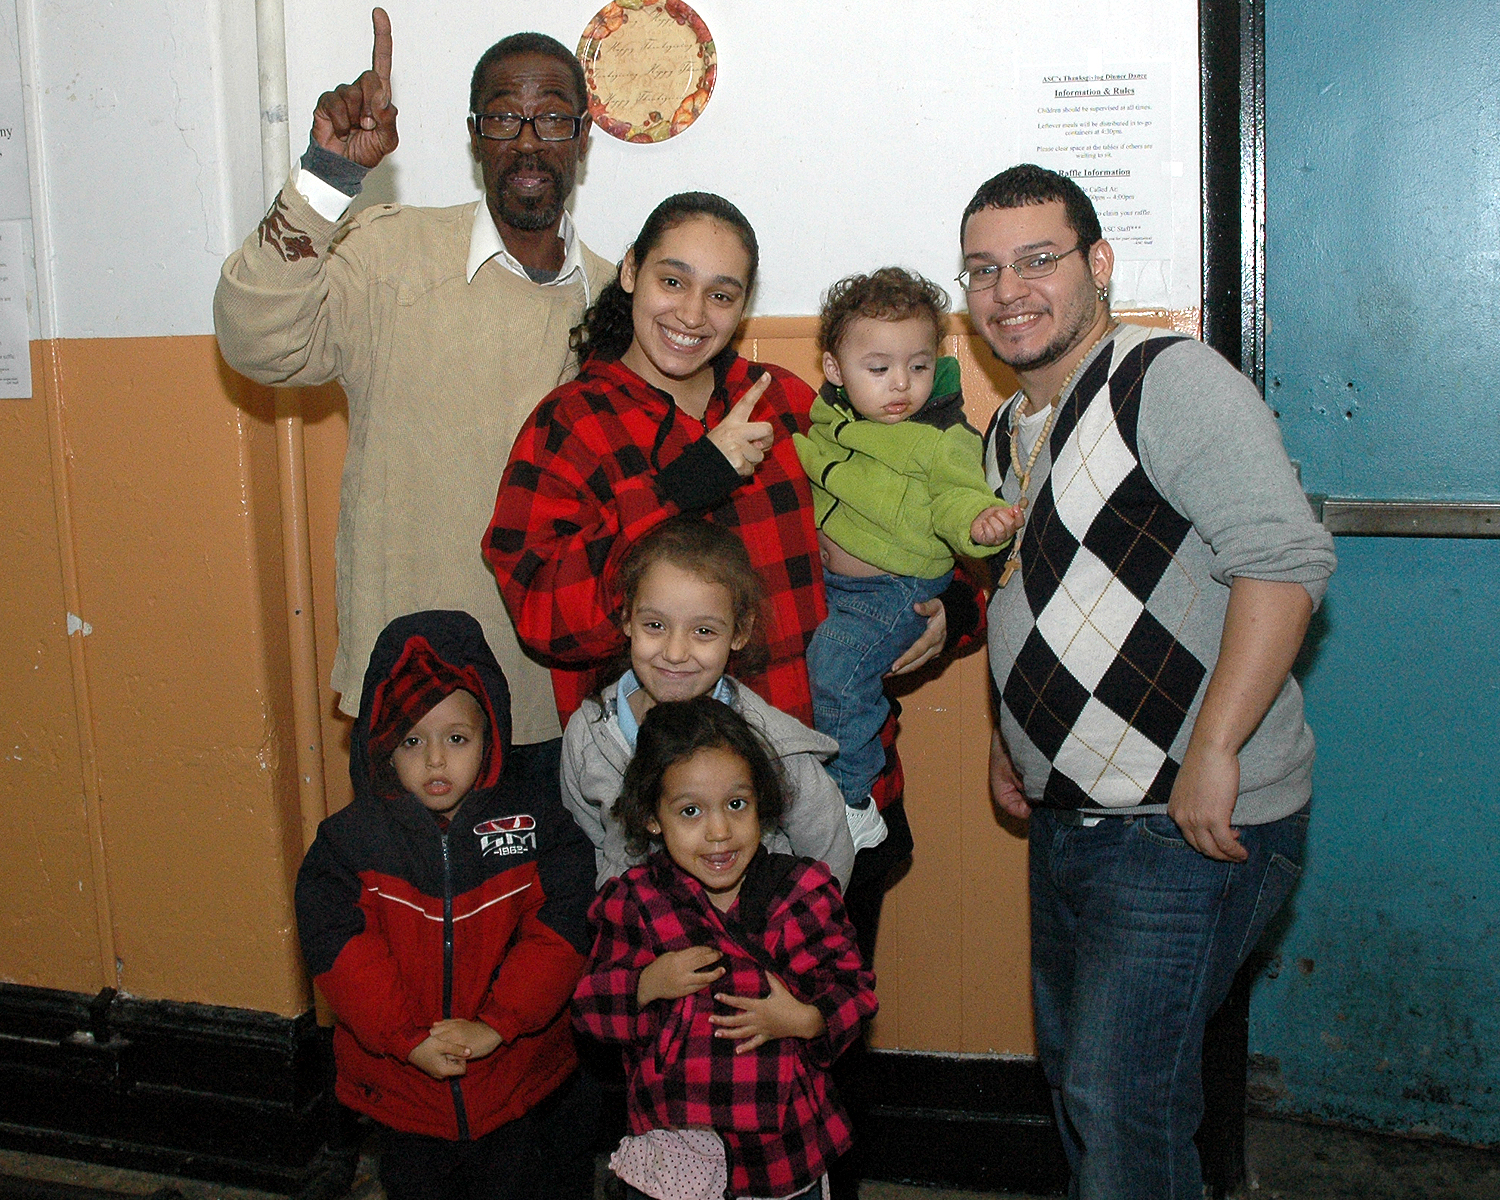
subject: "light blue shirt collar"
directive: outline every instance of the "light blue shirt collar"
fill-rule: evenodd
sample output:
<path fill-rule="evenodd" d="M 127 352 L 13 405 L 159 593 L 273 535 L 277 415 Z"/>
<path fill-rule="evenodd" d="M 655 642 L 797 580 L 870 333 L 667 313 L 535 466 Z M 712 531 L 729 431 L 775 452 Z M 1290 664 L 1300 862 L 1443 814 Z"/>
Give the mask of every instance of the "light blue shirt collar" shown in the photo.
<path fill-rule="evenodd" d="M 616 718 L 622 735 L 628 747 L 634 753 L 639 731 L 639 724 L 628 702 L 629 697 L 642 686 L 631 668 L 627 670 L 616 683 Z M 720 677 L 711 694 L 713 698 L 732 706 L 734 694 L 729 678 L 726 674 Z"/>

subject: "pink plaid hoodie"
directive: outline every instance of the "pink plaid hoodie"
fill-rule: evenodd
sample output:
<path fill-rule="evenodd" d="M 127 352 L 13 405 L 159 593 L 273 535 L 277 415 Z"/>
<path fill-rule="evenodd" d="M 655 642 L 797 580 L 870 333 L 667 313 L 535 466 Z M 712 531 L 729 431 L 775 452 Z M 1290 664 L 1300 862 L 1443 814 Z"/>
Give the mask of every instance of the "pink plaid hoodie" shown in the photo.
<path fill-rule="evenodd" d="M 828 1068 L 877 1008 L 873 974 L 864 968 L 836 886 L 824 864 L 801 859 L 769 897 L 763 934 L 750 935 L 739 925 L 740 898 L 722 915 L 699 883 L 659 851 L 604 887 L 589 913 L 598 935 L 573 1001 L 574 1022 L 595 1039 L 622 1044 L 627 1076 L 629 1129 L 635 1135 L 659 1128 L 710 1128 L 724 1139 L 733 1195 L 781 1196 L 812 1184 L 851 1143 L 849 1124 L 829 1081 Z M 827 1029 L 818 1039 L 781 1038 L 738 1056 L 734 1040 L 714 1038 L 708 1015 L 735 1011 L 714 1001 L 714 992 L 761 997 L 769 994 L 764 963 L 769 963 L 794 997 L 820 1009 Z M 640 971 L 662 953 L 704 945 L 720 950 L 726 972 L 716 983 L 687 997 L 639 1006 L 635 997 Z M 768 857 L 762 849 L 749 870 L 764 869 Z"/>

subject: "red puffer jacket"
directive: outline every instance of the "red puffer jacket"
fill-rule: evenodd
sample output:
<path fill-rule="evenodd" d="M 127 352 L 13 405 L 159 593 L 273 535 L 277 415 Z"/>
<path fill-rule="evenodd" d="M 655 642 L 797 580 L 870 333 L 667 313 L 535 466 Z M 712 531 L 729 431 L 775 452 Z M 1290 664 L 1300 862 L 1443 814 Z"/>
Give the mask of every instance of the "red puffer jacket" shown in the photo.
<path fill-rule="evenodd" d="M 554 796 L 520 795 L 502 775 L 509 744 L 509 692 L 476 621 L 464 613 L 438 612 L 402 617 L 385 629 L 372 654 L 351 753 L 355 802 L 323 822 L 299 872 L 295 902 L 302 948 L 314 978 L 334 1010 L 338 1099 L 398 1130 L 452 1139 L 477 1138 L 527 1112 L 565 1080 L 576 1064 L 567 1006 L 587 949 L 585 915 L 592 896 L 593 849 Z M 476 695 L 488 716 L 490 730 L 480 778 L 445 828 L 418 801 L 402 791 L 389 764 L 390 749 L 428 709 L 459 687 Z M 435 1080 L 406 1060 L 436 1021 L 450 1017 L 482 1021 L 500 1033 L 503 1045 L 452 1080 Z"/>

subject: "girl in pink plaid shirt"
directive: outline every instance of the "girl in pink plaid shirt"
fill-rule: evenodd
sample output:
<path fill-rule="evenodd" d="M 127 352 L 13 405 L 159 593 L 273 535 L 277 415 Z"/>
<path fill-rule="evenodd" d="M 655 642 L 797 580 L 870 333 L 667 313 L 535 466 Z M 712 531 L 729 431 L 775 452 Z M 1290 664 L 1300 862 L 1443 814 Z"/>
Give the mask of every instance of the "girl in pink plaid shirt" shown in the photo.
<path fill-rule="evenodd" d="M 865 969 L 827 866 L 812 860 L 768 853 L 759 845 L 763 827 L 775 824 L 784 802 L 781 782 L 763 745 L 745 720 L 717 699 L 702 697 L 655 705 L 645 716 L 620 798 L 611 812 L 648 860 L 607 883 L 589 914 L 597 929 L 595 944 L 574 998 L 575 1022 L 592 1037 L 621 1044 L 628 1078 L 629 1133 L 610 1162 L 631 1195 L 658 1200 L 719 1200 L 723 1197 L 784 1198 L 823 1193 L 827 1164 L 851 1146 L 848 1122 L 832 1090 L 827 1070 L 877 1008 L 873 974 Z"/>

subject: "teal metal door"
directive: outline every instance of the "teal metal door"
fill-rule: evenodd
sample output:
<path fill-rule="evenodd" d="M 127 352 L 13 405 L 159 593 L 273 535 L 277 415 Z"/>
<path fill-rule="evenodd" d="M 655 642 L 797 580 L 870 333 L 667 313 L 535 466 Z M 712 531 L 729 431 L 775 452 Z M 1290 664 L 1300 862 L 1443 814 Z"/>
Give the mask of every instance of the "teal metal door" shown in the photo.
<path fill-rule="evenodd" d="M 1312 831 L 1304 878 L 1251 1011 L 1252 1095 L 1271 1108 L 1369 1128 L 1438 1133 L 1473 1142 L 1500 1142 L 1500 559 L 1495 538 L 1339 537 L 1340 565 L 1300 666 L 1318 744 Z M 1500 12 L 1492 0 L 1397 3 L 1273 0 L 1266 7 L 1267 316 L 1266 393 L 1308 490 L 1348 498 L 1500 500 Z"/>

